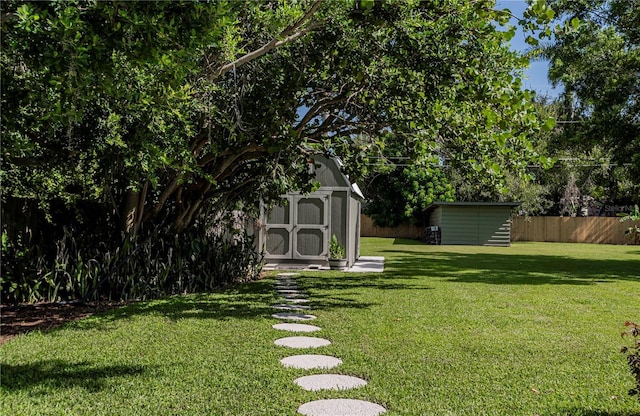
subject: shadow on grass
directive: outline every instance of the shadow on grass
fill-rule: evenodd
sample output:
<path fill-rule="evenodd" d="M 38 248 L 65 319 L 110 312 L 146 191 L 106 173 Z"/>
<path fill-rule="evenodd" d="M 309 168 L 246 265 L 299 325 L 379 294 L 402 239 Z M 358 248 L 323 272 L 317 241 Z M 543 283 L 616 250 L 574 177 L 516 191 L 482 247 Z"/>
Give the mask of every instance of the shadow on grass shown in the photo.
<path fill-rule="evenodd" d="M 243 284 L 239 284 L 207 293 L 179 295 L 149 301 L 134 303 L 123 308 L 115 309 L 94 317 L 94 319 L 87 319 L 75 322 L 74 327 L 80 329 L 108 328 L 109 323 L 142 315 L 155 315 L 164 317 L 172 321 L 177 321 L 183 319 L 215 319 L 219 320 L 248 319 L 263 317 L 273 313 L 270 305 L 274 298 L 274 294 L 271 282 L 264 280 Z"/>
<path fill-rule="evenodd" d="M 112 365 L 100 366 L 86 362 L 74 363 L 61 360 L 48 360 L 22 365 L 3 364 L 0 379 L 0 391 L 10 392 L 38 386 L 55 389 L 80 387 L 90 392 L 96 392 L 105 388 L 107 378 L 143 375 L 147 370 L 145 366 Z"/>
<path fill-rule="evenodd" d="M 459 253 L 440 251 L 409 250 L 387 250 L 386 253 L 395 255 L 393 260 L 387 262 L 386 268 L 392 276 L 407 278 L 413 276 L 441 277 L 453 282 L 472 283 L 536 285 L 543 284 L 570 285 L 588 285 L 619 280 L 640 281 L 640 260 L 584 259 L 579 259 L 558 255 L 542 255 L 538 254 L 526 255 L 486 253 Z"/>
<path fill-rule="evenodd" d="M 274 289 L 274 282 L 271 278 L 244 284 L 239 284 L 207 293 L 181 295 L 145 302 L 134 303 L 122 308 L 111 310 L 90 319 L 81 320 L 71 324 L 74 329 L 86 329 L 109 330 L 115 322 L 134 318 L 138 316 L 151 315 L 159 316 L 174 322 L 185 319 L 218 320 L 225 321 L 239 319 L 262 319 L 280 311 L 270 308 L 273 304 L 280 303 L 279 297 Z M 308 294 L 317 289 L 342 289 L 377 286 L 382 289 L 389 289 L 403 286 L 385 283 L 383 279 L 379 280 L 361 275 L 352 277 L 348 276 L 332 279 L 333 283 L 327 282 L 322 279 L 300 277 L 300 289 Z M 341 290 L 337 296 L 313 296 L 313 309 L 328 310 L 342 308 L 365 309 L 374 305 L 352 299 L 348 290 Z"/>

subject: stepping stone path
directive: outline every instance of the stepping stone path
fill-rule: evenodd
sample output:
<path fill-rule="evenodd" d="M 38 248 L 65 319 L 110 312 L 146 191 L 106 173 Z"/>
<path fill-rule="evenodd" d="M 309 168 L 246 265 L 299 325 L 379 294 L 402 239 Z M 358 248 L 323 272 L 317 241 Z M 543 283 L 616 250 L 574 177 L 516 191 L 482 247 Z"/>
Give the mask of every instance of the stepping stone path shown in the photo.
<path fill-rule="evenodd" d="M 310 416 L 342 416 L 346 415 L 361 416 L 375 416 L 385 413 L 386 409 L 378 404 L 361 400 L 347 399 L 331 399 L 329 400 L 318 400 L 303 404 L 297 409 L 299 414 Z M 335 374 L 316 374 L 297 378 L 293 382 L 307 391 L 334 390 L 345 390 L 365 386 L 367 381 L 357 377 Z M 310 302 L 298 287 L 294 279 L 299 273 L 280 273 L 276 276 L 275 291 L 282 296 L 281 304 L 273 304 L 270 308 L 288 311 L 295 311 L 312 309 L 308 306 L 297 304 Z M 342 359 L 326 355 L 304 354 L 282 358 L 280 362 L 284 367 L 302 369 L 330 369 L 342 364 Z M 315 348 L 329 346 L 331 341 L 321 338 L 302 336 L 295 336 L 276 339 L 274 344 L 285 347 L 297 349 Z M 312 325 L 293 323 L 282 323 L 273 325 L 273 329 L 295 332 L 319 332 L 322 328 Z M 288 312 L 281 312 L 270 315 L 277 319 L 295 321 L 303 321 L 316 319 L 316 315 Z"/>

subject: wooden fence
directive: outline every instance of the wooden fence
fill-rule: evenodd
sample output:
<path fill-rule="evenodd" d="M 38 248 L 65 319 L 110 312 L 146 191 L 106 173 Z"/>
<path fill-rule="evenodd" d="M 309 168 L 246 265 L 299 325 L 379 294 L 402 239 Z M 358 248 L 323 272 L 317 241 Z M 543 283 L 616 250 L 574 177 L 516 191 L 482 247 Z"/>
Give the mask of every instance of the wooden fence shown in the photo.
<path fill-rule="evenodd" d="M 516 216 L 512 218 L 511 231 L 511 241 L 560 242 L 591 243 L 600 244 L 630 244 L 631 242 L 624 233 L 631 223 L 627 222 L 621 223 L 618 217 L 525 217 Z M 403 224 L 397 227 L 376 227 L 368 216 L 361 215 L 361 236 L 366 237 L 421 239 L 425 228 L 409 224 Z"/>
<path fill-rule="evenodd" d="M 607 244 L 627 244 L 631 242 L 624 233 L 632 223 L 621 223 L 620 218 L 612 217 L 512 217 L 511 232 L 512 241 L 564 242 Z"/>

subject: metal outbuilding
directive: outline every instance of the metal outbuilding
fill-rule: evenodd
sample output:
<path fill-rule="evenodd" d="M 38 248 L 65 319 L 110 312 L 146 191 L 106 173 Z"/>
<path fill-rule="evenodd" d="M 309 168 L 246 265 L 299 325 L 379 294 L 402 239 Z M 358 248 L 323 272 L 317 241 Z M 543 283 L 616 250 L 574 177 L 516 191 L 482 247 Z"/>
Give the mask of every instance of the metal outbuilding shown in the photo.
<path fill-rule="evenodd" d="M 444 245 L 474 245 L 497 246 L 511 246 L 511 216 L 513 208 L 520 206 L 519 202 L 499 202 L 495 203 L 483 202 L 434 202 L 425 209 L 428 226 L 426 232 L 433 235 L 437 233 L 437 237 L 430 239 Z"/>
<path fill-rule="evenodd" d="M 360 217 L 361 205 L 364 198 L 357 184 L 352 184 L 341 169 L 342 164 L 339 159 L 316 156 L 311 166 L 315 171 L 316 180 L 320 183 L 319 189 L 309 194 L 290 193 L 283 196 L 283 203 L 275 206 L 269 211 L 263 209 L 258 243 L 265 255 L 265 260 L 270 263 L 301 266 L 309 265 L 324 266 L 328 265 L 329 254 L 328 249 L 329 240 L 335 234 L 340 244 L 346 248 L 347 266 L 351 267 L 360 255 Z"/>

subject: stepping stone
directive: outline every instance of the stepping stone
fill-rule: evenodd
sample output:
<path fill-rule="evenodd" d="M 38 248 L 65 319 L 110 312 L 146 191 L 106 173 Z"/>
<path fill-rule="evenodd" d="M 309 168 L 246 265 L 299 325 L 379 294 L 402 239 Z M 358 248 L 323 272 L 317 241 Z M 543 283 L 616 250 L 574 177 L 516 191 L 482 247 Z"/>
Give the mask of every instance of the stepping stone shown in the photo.
<path fill-rule="evenodd" d="M 294 337 L 289 337 L 277 339 L 274 343 L 275 345 L 287 347 L 292 348 L 316 348 L 330 345 L 331 341 L 321 338 L 301 336 L 296 336 Z"/>
<path fill-rule="evenodd" d="M 279 282 L 273 285 L 274 290 L 275 289 L 299 289 L 299 287 L 297 283 L 287 283 L 283 284 Z"/>
<path fill-rule="evenodd" d="M 278 330 L 283 330 L 293 332 L 313 332 L 321 330 L 321 328 L 313 325 L 302 324 L 290 323 L 283 323 L 279 324 L 275 324 L 271 327 Z"/>
<path fill-rule="evenodd" d="M 298 408 L 298 412 L 303 415 L 310 416 L 332 416 L 341 415 L 364 416 L 376 416 L 386 412 L 385 408 L 377 404 L 361 400 L 347 399 L 330 399 L 326 400 L 318 400 L 303 404 Z"/>
<path fill-rule="evenodd" d="M 270 315 L 273 317 L 277 319 L 288 320 L 300 321 L 313 320 L 317 318 L 315 315 L 286 312 L 280 312 L 282 313 L 277 313 Z"/>
<path fill-rule="evenodd" d="M 283 298 L 278 300 L 281 302 L 284 302 L 293 304 L 308 303 L 311 301 L 309 299 L 293 298 Z"/>
<path fill-rule="evenodd" d="M 276 278 L 288 278 L 295 277 L 301 275 L 298 273 L 278 273 L 276 276 Z"/>
<path fill-rule="evenodd" d="M 306 297 L 306 294 L 302 293 L 279 293 L 282 297 L 287 298 L 291 298 L 293 299 L 298 298 L 302 298 Z"/>
<path fill-rule="evenodd" d="M 284 304 L 276 304 L 271 306 L 272 309 L 283 310 L 308 310 L 312 308 L 310 306 L 302 305 L 288 304 L 290 305 Z"/>
<path fill-rule="evenodd" d="M 276 292 L 280 294 L 292 294 L 299 295 L 304 293 L 298 289 L 293 289 L 285 288 L 287 289 L 282 288 L 284 289 L 276 289 Z"/>
<path fill-rule="evenodd" d="M 274 285 L 274 290 L 278 291 L 285 290 L 301 290 L 299 289 L 301 288 L 296 285 L 276 285 L 275 287 Z"/>
<path fill-rule="evenodd" d="M 342 364 L 342 360 L 335 357 L 324 355 L 306 354 L 308 355 L 297 355 L 283 358 L 279 361 L 283 366 L 288 368 L 309 369 L 330 369 Z"/>
<path fill-rule="evenodd" d="M 275 285 L 284 285 L 295 284 L 299 283 L 295 280 L 286 278 L 288 279 L 277 279 L 272 283 Z"/>
<path fill-rule="evenodd" d="M 366 381 L 360 378 L 346 375 L 332 374 L 319 374 L 317 375 L 313 375 L 301 377 L 294 380 L 295 383 L 305 390 L 309 391 L 330 390 L 347 390 L 364 386 L 368 383 Z"/>

